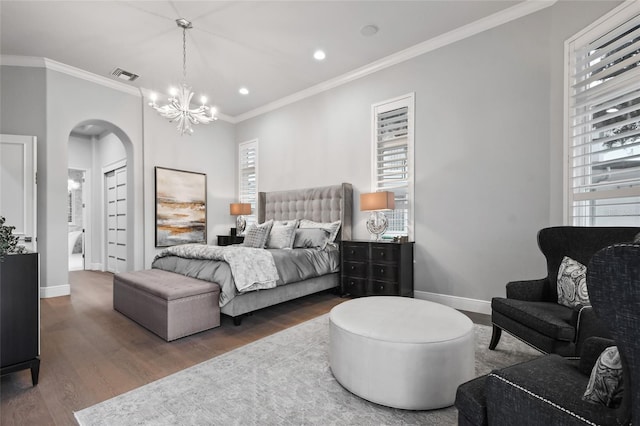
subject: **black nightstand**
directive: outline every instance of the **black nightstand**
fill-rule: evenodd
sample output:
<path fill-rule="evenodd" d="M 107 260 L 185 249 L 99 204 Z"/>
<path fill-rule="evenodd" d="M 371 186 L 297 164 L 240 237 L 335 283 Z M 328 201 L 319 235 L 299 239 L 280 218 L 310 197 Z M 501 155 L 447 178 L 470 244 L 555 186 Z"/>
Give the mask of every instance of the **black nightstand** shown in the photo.
<path fill-rule="evenodd" d="M 341 241 L 341 291 L 343 295 L 350 295 L 355 297 L 377 295 L 391 295 L 413 297 L 413 242 L 398 243 L 394 242 L 370 241 Z"/>
<path fill-rule="evenodd" d="M 239 244 L 243 243 L 244 239 L 244 236 L 219 235 L 217 237 L 217 245 L 220 246 L 225 246 L 235 244 Z"/>

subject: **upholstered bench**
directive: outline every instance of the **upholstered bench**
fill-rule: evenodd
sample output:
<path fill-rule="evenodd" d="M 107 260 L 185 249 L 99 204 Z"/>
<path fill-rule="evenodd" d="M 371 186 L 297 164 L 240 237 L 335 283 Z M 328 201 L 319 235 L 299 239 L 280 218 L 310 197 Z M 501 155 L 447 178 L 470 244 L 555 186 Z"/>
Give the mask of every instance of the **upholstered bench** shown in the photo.
<path fill-rule="evenodd" d="M 113 308 L 166 340 L 170 341 L 219 326 L 220 322 L 219 293 L 221 288 L 216 284 L 158 269 L 121 273 L 114 275 L 113 290 Z"/>
<path fill-rule="evenodd" d="M 337 381 L 348 390 L 365 399 L 382 405 L 409 410 L 428 410 L 450 406 L 454 403 L 456 391 L 459 385 L 473 378 L 475 374 L 475 351 L 473 325 L 468 317 L 452 308 L 428 301 L 403 297 L 376 296 L 350 300 L 334 307 L 330 313 L 330 326 L 329 361 L 332 372 Z"/>

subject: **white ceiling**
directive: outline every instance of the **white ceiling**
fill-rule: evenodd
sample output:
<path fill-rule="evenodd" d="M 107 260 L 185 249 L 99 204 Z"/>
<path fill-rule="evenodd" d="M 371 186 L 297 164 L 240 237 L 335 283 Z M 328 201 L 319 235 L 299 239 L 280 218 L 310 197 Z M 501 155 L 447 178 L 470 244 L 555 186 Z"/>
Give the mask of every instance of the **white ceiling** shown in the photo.
<path fill-rule="evenodd" d="M 337 77 L 387 56 L 515 5 L 521 1 L 474 0 L 422 1 L 84 1 L 2 1 L 0 5 L 0 54 L 44 57 L 107 77 L 116 66 L 139 75 L 137 80 L 127 84 L 165 93 L 170 85 L 180 83 L 182 75 L 182 34 L 174 20 L 181 17 L 192 21 L 194 28 L 187 31 L 187 78 L 197 95 L 205 94 L 222 114 L 237 116 L 320 83 Z M 378 33 L 370 37 L 361 36 L 360 28 L 371 23 L 379 27 Z M 326 50 L 327 57 L 322 63 L 312 59 L 313 52 L 319 48 Z M 250 89 L 250 94 L 244 97 L 237 92 L 242 85 Z"/>

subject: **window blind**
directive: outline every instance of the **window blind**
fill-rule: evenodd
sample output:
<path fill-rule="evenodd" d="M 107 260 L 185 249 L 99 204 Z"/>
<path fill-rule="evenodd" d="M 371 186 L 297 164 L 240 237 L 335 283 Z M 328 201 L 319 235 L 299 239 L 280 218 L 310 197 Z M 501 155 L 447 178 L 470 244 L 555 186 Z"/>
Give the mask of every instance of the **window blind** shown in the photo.
<path fill-rule="evenodd" d="M 373 191 L 394 191 L 396 209 L 391 212 L 385 212 L 389 221 L 389 227 L 387 233 L 391 235 L 409 235 L 410 211 L 410 197 L 412 185 L 413 125 L 412 120 L 413 94 L 407 96 L 375 105 L 373 109 L 374 125 Z"/>
<path fill-rule="evenodd" d="M 258 161 L 258 141 L 256 140 L 239 144 L 239 168 L 239 201 L 243 203 L 251 203 L 252 214 L 244 217 L 247 222 L 247 226 L 257 221 L 257 193 L 258 183 L 257 179 Z"/>
<path fill-rule="evenodd" d="M 627 9 L 622 20 L 619 15 L 613 20 L 602 23 L 569 43 L 569 82 L 568 135 L 569 141 L 568 160 L 569 213 L 573 225 L 588 226 L 640 226 L 640 9 L 636 5 Z"/>

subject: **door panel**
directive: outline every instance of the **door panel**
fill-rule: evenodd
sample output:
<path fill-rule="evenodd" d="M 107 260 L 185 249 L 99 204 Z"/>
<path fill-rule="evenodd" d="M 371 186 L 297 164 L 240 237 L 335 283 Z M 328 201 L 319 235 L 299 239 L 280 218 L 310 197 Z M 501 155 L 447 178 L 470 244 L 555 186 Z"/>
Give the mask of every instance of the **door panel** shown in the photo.
<path fill-rule="evenodd" d="M 126 167 L 122 167 L 115 170 L 105 173 L 107 201 L 107 270 L 116 273 L 127 271 L 127 203 L 126 196 L 127 192 L 126 181 Z"/>
<path fill-rule="evenodd" d="M 14 235 L 18 235 L 20 240 L 19 244 L 23 245 L 30 251 L 37 251 L 36 232 L 37 217 L 36 190 L 36 137 L 32 136 L 12 135 L 1 135 L 0 142 L 0 214 L 6 218 L 6 225 L 15 226 Z"/>

